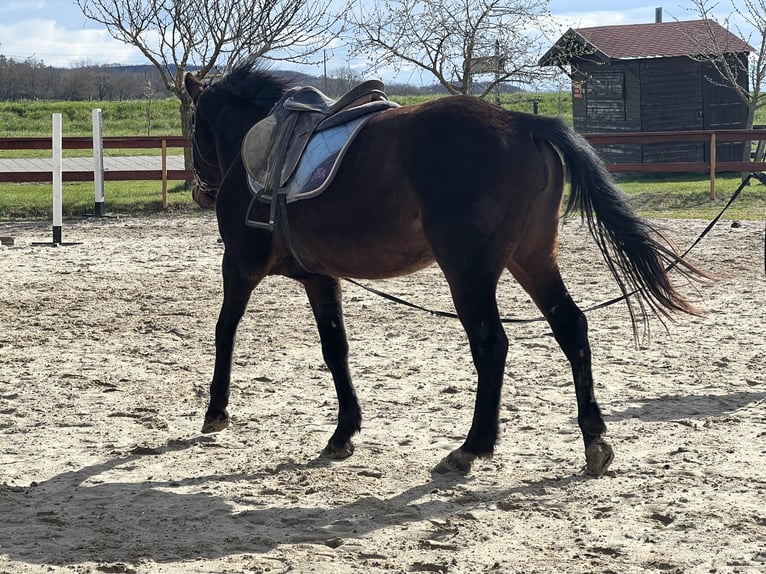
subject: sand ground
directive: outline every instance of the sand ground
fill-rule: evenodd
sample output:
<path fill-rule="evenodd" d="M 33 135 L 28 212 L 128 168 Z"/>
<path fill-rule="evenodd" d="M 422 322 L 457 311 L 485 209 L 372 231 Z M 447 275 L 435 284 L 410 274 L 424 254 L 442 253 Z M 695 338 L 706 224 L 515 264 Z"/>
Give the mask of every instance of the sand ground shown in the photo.
<path fill-rule="evenodd" d="M 213 217 L 204 216 L 67 222 L 63 239 L 80 244 L 53 248 L 31 243 L 51 240 L 49 223 L 0 223 L 0 235 L 15 236 L 15 245 L 0 248 L 0 572 L 163 573 L 256 572 L 633 573 L 654 572 L 691 573 L 766 572 L 766 295 L 763 224 L 722 222 L 693 252 L 692 260 L 723 278 L 715 284 L 683 288 L 708 313 L 704 318 L 680 317 L 665 329 L 654 321 L 651 341 L 635 346 L 624 304 L 588 313 L 597 390 L 617 456 L 609 474 L 599 480 L 581 475 L 584 462 L 568 365 L 544 323 L 507 326 L 511 341 L 501 413 L 501 439 L 493 460 L 479 463 L 468 477 L 433 477 L 432 466 L 462 441 L 470 423 L 475 382 L 467 344 L 459 323 L 392 304 L 347 284 L 344 289 L 352 368 L 365 419 L 353 458 L 330 464 L 317 457 L 333 430 L 336 402 L 305 296 L 296 282 L 270 277 L 257 290 L 238 334 L 230 409 L 234 425 L 215 436 L 199 434 L 214 360 L 213 330 L 221 299 L 220 262 L 222 251 Z M 575 221 L 562 226 L 561 267 L 575 300 L 583 307 L 612 297 L 618 292 L 585 230 Z M 449 293 L 437 267 L 411 276 L 374 285 L 431 307 L 450 309 Z M 510 277 L 502 278 L 498 299 L 504 316 L 535 317 L 537 311 Z M 684 247 L 706 226 L 702 221 L 662 221 L 674 239 Z"/>

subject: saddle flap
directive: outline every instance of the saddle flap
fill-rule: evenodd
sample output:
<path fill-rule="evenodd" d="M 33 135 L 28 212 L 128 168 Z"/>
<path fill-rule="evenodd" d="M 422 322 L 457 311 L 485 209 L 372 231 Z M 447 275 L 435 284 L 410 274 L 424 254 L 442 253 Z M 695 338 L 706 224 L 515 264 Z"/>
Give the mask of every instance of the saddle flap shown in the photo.
<path fill-rule="evenodd" d="M 266 179 L 269 157 L 274 145 L 278 130 L 278 118 L 274 115 L 270 115 L 254 125 L 247 133 L 243 139 L 241 149 L 242 160 L 247 172 L 251 179 L 262 184 Z"/>
<path fill-rule="evenodd" d="M 303 153 L 308 142 L 322 118 L 326 117 L 325 114 L 314 112 L 312 113 L 303 113 L 298 116 L 292 134 L 287 135 L 290 139 L 286 150 L 279 182 L 282 187 L 289 178 L 294 170 L 297 163 Z"/>
<path fill-rule="evenodd" d="M 383 83 L 378 80 L 368 80 L 351 89 L 337 101 L 330 98 L 314 87 L 308 86 L 288 90 L 274 107 L 268 116 L 253 126 L 242 140 L 241 155 L 251 189 L 257 198 L 273 202 L 276 195 L 287 194 L 287 185 L 294 173 L 313 134 L 345 125 L 347 130 L 344 143 L 338 143 L 336 148 L 321 159 L 321 163 L 328 163 L 330 169 L 326 170 L 330 181 L 346 148 L 362 125 L 376 113 L 399 105 L 388 100 L 383 90 Z"/>

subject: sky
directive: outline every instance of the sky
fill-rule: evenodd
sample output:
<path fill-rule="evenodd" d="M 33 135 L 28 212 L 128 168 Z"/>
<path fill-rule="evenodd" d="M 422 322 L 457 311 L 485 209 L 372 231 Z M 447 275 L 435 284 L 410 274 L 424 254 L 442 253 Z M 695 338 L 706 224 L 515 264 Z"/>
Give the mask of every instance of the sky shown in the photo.
<path fill-rule="evenodd" d="M 148 64 L 146 59 L 136 48 L 112 39 L 103 26 L 84 17 L 74 0 L 0 0 L 0 54 L 15 60 L 33 59 L 55 67 L 71 67 L 86 64 L 118 64 L 127 65 Z M 663 6 L 663 21 L 695 19 L 696 15 L 690 0 L 673 0 L 663 5 L 660 1 L 649 3 L 645 0 L 623 0 L 608 2 L 601 0 L 551 0 L 550 8 L 563 32 L 568 27 L 578 28 L 603 25 L 612 25 L 654 22 L 656 7 Z M 327 62 L 328 72 L 349 66 L 347 61 Z M 387 81 L 398 81 L 417 83 L 417 77 L 383 77 Z M 317 68 L 299 67 L 299 71 L 319 76 L 323 71 Z M 726 0 L 718 5 L 723 8 L 731 6 Z"/>

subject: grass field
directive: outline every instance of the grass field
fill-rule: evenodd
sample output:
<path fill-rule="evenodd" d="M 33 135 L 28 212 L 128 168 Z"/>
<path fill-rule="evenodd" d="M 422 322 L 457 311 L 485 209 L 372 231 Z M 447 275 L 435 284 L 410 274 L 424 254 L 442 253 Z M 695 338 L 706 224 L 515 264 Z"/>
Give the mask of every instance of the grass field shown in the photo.
<path fill-rule="evenodd" d="M 717 197 L 715 201 L 709 200 L 709 180 L 702 176 L 680 176 L 656 177 L 618 177 L 618 184 L 627 195 L 629 203 L 639 213 L 650 218 L 712 219 L 722 208 L 740 184 L 740 177 L 734 175 L 720 176 L 717 181 Z M 47 184 L 0 184 L 0 220 L 51 219 L 51 186 Z M 160 182 L 105 182 L 105 205 L 108 213 L 132 215 L 162 212 Z M 761 220 L 766 218 L 766 187 L 752 181 L 726 212 L 725 219 Z M 92 212 L 94 207 L 93 183 L 64 183 L 63 200 L 64 217 L 77 218 Z M 168 211 L 173 212 L 195 213 L 199 210 L 193 202 L 189 191 L 179 182 L 171 182 L 168 197 Z"/>
<path fill-rule="evenodd" d="M 147 101 L 99 102 L 42 102 L 0 103 L 0 137 L 49 136 L 51 129 L 51 113 L 63 113 L 64 136 L 88 136 L 91 132 L 91 109 L 97 107 L 102 108 L 103 136 L 144 135 L 179 135 L 181 130 L 178 103 L 175 99 L 154 100 L 150 107 Z M 664 176 L 617 176 L 633 207 L 641 214 L 652 217 L 710 219 L 717 213 L 739 184 L 738 175 L 718 176 L 716 201 L 708 200 L 709 182 L 704 174 Z M 47 184 L 0 184 L 0 219 L 48 219 L 51 212 L 51 186 Z M 129 214 L 153 213 L 161 210 L 161 182 L 105 182 L 106 210 L 116 213 Z M 531 112 L 535 100 L 541 114 L 561 117 L 572 124 L 571 99 L 568 92 L 532 93 L 503 94 L 502 104 L 509 109 Z M 766 188 L 754 182 L 746 188 L 725 217 L 732 219 L 762 219 L 766 214 Z M 64 213 L 66 217 L 79 217 L 93 210 L 93 183 L 65 183 L 64 190 Z M 169 193 L 169 211 L 192 211 L 196 209 L 188 192 L 178 181 Z M 0 157 L 49 157 L 50 152 L 45 150 L 0 150 Z M 393 96 L 392 99 L 406 106 L 434 96 Z M 159 153 L 158 150 L 106 150 L 112 154 Z M 89 155 L 90 150 L 66 150 L 66 155 Z M 756 123 L 766 123 L 766 118 L 756 118 Z M 169 153 L 180 153 L 179 149 Z"/>
<path fill-rule="evenodd" d="M 0 137 L 26 137 L 49 136 L 51 132 L 51 117 L 53 113 L 61 113 L 64 136 L 90 136 L 92 129 L 91 125 L 92 109 L 102 108 L 103 136 L 156 135 L 181 135 L 179 101 L 173 98 L 158 100 L 153 100 L 150 106 L 148 101 L 105 101 L 49 102 L 45 101 L 21 102 L 0 102 Z"/>
<path fill-rule="evenodd" d="M 103 136 L 156 135 L 181 135 L 179 102 L 173 98 L 155 100 L 149 105 L 148 101 L 58 102 L 0 102 L 0 137 L 40 137 L 49 136 L 51 132 L 51 114 L 61 113 L 65 136 L 89 136 L 91 132 L 91 114 L 93 108 L 102 108 Z M 571 99 L 568 93 L 553 93 L 531 94 L 520 92 L 513 94 L 503 94 L 502 104 L 510 109 L 532 112 L 534 100 L 539 100 L 539 113 L 545 115 L 558 115 L 571 123 Z M 391 95 L 391 99 L 403 105 L 407 105 L 434 98 L 434 96 L 399 96 Z"/>
<path fill-rule="evenodd" d="M 52 219 L 52 186 L 48 184 L 10 184 L 0 183 L 0 220 L 39 220 Z M 130 181 L 126 182 L 105 182 L 104 194 L 106 212 L 117 215 L 136 215 L 162 212 L 162 200 L 161 183 L 152 181 Z M 72 182 L 63 184 L 63 216 L 70 219 L 82 217 L 94 212 L 94 187 L 92 182 Z M 199 210 L 182 182 L 170 182 L 168 193 L 168 212 L 195 212 Z"/>
<path fill-rule="evenodd" d="M 740 174 L 719 175 L 716 181 L 716 200 L 709 200 L 710 183 L 708 178 L 702 174 L 675 174 L 677 175 L 617 177 L 618 185 L 625 193 L 632 208 L 644 217 L 653 218 L 700 219 L 710 220 L 721 211 L 741 184 Z M 766 219 L 766 188 L 752 178 L 750 182 L 725 212 L 724 219 L 761 220 Z"/>

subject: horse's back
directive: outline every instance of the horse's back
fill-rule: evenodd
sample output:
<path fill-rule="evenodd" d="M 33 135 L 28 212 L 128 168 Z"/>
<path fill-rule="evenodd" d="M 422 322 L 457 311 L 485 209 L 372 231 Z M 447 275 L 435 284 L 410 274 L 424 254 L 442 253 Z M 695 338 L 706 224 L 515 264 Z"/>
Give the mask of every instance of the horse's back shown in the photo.
<path fill-rule="evenodd" d="M 551 149 L 536 143 L 514 114 L 473 97 L 452 96 L 418 105 L 387 110 L 369 122 L 350 147 L 333 183 L 319 198 L 290 204 L 290 215 L 295 244 L 306 260 L 327 274 L 363 277 L 385 277 L 410 273 L 429 264 L 440 247 L 458 241 L 467 253 L 472 249 L 509 249 L 514 235 L 520 235 L 527 226 L 542 192 L 552 189 L 548 202 L 556 208 L 545 210 L 547 218 L 555 217 L 561 190 L 551 186 L 550 162 L 559 162 Z M 498 245 L 486 244 L 490 236 L 495 237 Z"/>
<path fill-rule="evenodd" d="M 452 96 L 422 105 L 413 115 L 409 126 L 411 146 L 407 157 L 410 180 L 423 209 L 433 212 L 435 223 L 444 227 L 443 234 L 452 234 L 460 230 L 465 234 L 476 233 L 475 229 L 480 227 L 484 236 L 496 235 L 501 242 L 515 241 L 532 223 L 553 220 L 555 226 L 563 188 L 563 172 L 560 157 L 549 144 L 535 138 L 534 126 L 537 121 L 535 116 L 506 110 L 498 106 L 471 96 Z"/>

